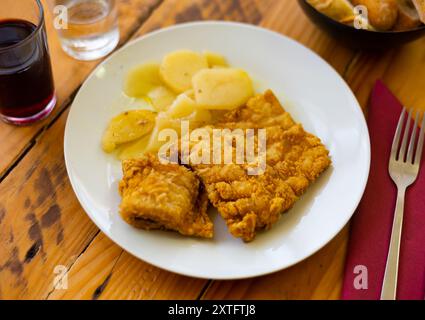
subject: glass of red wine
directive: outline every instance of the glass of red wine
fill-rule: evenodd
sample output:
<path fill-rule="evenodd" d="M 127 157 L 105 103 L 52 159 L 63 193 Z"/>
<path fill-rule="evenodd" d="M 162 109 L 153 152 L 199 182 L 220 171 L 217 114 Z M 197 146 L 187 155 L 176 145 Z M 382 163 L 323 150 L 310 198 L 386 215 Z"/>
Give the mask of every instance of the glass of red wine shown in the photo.
<path fill-rule="evenodd" d="M 53 109 L 56 103 L 56 99 L 50 58 L 47 41 L 43 8 L 39 0 L 1 0 L 0 21 L 0 118 L 5 121 L 17 125 L 25 125 L 46 118 Z"/>

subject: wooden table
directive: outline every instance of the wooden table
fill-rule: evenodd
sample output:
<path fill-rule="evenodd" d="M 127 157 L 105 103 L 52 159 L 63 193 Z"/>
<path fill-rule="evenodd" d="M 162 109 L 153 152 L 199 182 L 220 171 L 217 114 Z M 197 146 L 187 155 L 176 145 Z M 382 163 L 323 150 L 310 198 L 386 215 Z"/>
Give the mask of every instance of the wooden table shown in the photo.
<path fill-rule="evenodd" d="M 20 128 L 0 123 L 0 299 L 338 299 L 340 295 L 349 229 L 348 225 L 324 248 L 308 259 L 291 268 L 270 275 L 252 279 L 235 281 L 212 281 L 185 277 L 156 268 L 131 256 L 107 238 L 89 219 L 75 197 L 67 177 L 63 156 L 63 140 L 64 128 L 71 103 L 82 82 L 100 61 L 87 63 L 73 60 L 62 51 L 51 22 L 52 18 L 45 1 L 50 48 L 58 97 L 58 104 L 52 115 L 44 121 L 33 126 Z M 361 104 L 365 109 L 372 85 L 380 77 L 406 105 L 425 108 L 425 38 L 403 47 L 378 54 L 373 54 L 350 50 L 341 46 L 309 22 L 294 0 L 119 0 L 121 39 L 120 46 L 133 38 L 162 27 L 194 20 L 233 20 L 259 25 L 279 32 L 295 39 L 316 52 L 325 59 L 343 76 L 357 96 Z M 62 277 L 58 265 L 67 269 L 68 290 L 55 289 L 53 280 Z"/>

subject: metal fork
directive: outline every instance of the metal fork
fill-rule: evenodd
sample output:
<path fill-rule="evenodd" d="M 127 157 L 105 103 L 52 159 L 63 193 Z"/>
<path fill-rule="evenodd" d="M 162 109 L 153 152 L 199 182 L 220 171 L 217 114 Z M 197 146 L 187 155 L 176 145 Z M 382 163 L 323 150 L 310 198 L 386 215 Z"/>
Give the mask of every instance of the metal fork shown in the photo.
<path fill-rule="evenodd" d="M 381 294 L 381 300 L 395 300 L 396 298 L 400 246 L 402 230 L 404 206 L 405 194 L 407 188 L 414 183 L 418 175 L 424 143 L 425 115 L 423 118 L 418 138 L 418 127 L 420 112 L 416 112 L 415 122 L 411 134 L 410 133 L 412 118 L 412 110 L 407 114 L 405 107 L 401 114 L 393 141 L 389 164 L 389 172 L 392 179 L 397 186 L 398 192 L 391 237 L 384 278 Z M 408 144 L 409 134 L 410 138 L 409 146 Z"/>

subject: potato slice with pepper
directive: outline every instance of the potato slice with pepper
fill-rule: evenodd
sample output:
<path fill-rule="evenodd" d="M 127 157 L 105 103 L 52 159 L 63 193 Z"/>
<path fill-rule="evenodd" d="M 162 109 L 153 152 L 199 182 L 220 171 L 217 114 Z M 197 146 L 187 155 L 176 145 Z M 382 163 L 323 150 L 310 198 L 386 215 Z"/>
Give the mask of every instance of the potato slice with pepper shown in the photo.
<path fill-rule="evenodd" d="M 103 136 L 102 143 L 103 150 L 109 153 L 114 151 L 119 145 L 134 141 L 150 133 L 155 125 L 155 121 L 156 113 L 146 110 L 132 110 L 123 113 L 113 118 L 110 122 Z"/>
<path fill-rule="evenodd" d="M 192 77 L 200 70 L 208 68 L 208 63 L 206 58 L 202 54 L 187 50 L 182 50 L 180 51 L 173 52 L 165 56 L 160 67 L 160 75 L 165 84 L 177 93 L 181 93 L 192 88 Z"/>

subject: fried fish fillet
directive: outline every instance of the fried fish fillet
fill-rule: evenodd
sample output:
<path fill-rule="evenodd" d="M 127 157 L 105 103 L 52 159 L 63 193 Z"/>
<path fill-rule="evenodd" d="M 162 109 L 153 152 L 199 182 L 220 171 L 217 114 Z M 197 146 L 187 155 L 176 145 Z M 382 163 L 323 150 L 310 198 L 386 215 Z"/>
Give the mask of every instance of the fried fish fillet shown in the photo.
<path fill-rule="evenodd" d="M 177 164 L 161 164 L 156 155 L 148 154 L 141 158 L 123 161 L 123 178 L 119 185 L 119 191 L 122 197 L 120 208 L 120 214 L 126 222 L 135 227 L 148 230 L 157 229 L 174 230 L 184 235 L 208 238 L 213 238 L 213 225 L 207 213 L 208 198 L 199 180 L 191 170 Z"/>
<path fill-rule="evenodd" d="M 284 110 L 273 92 L 269 90 L 263 95 L 258 95 L 250 100 L 246 105 L 238 109 L 224 113 L 213 127 L 218 128 L 239 129 L 266 129 L 267 137 L 266 160 L 266 171 L 260 175 L 247 175 L 248 164 L 210 164 L 190 165 L 203 182 L 207 191 L 209 199 L 225 220 L 232 235 L 248 242 L 254 239 L 257 231 L 263 229 L 269 229 L 279 218 L 282 213 L 290 209 L 311 183 L 325 170 L 330 166 L 331 162 L 328 151 L 317 137 L 305 131 L 301 125 L 295 123 L 289 114 Z"/>

